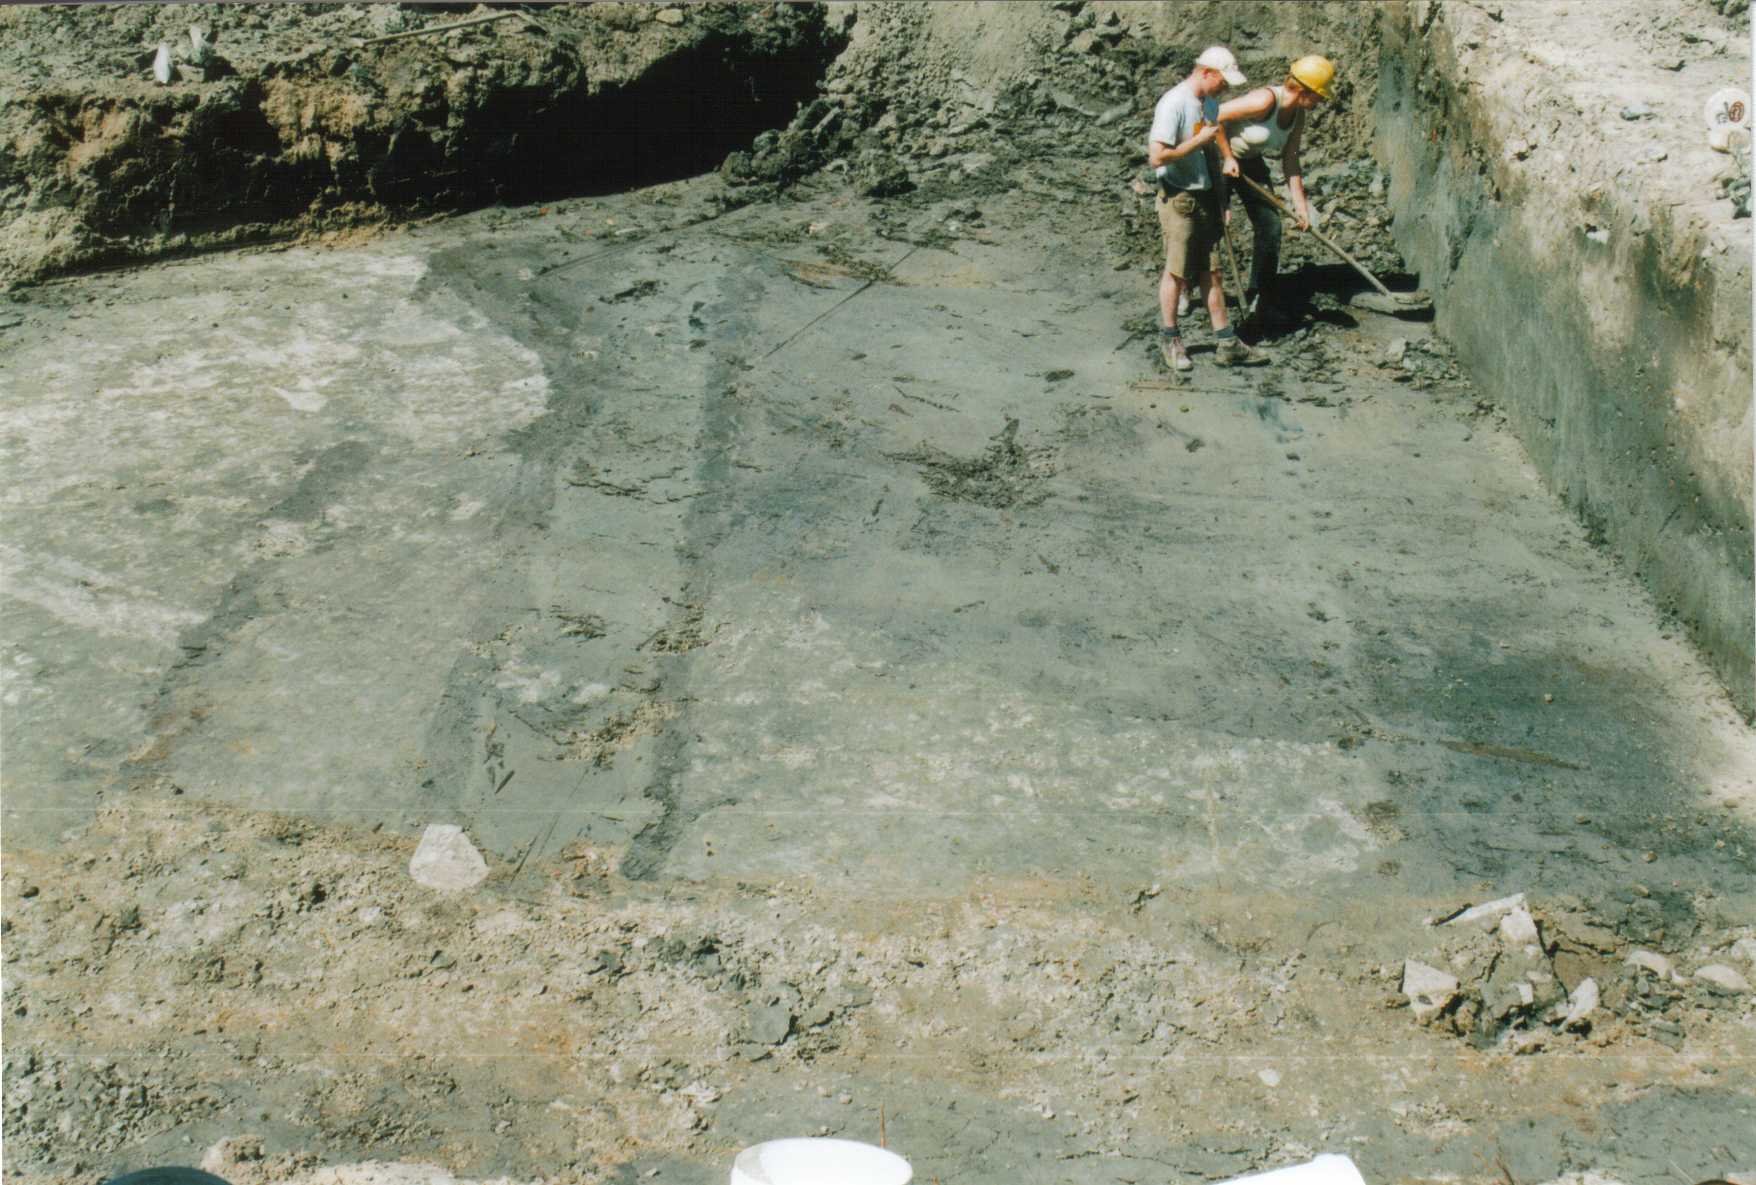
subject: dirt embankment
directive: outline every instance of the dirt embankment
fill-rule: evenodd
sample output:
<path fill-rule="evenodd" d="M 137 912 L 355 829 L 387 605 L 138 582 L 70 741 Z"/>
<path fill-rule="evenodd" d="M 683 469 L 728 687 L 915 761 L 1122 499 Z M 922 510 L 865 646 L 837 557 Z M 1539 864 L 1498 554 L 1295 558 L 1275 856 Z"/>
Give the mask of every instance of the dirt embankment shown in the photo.
<path fill-rule="evenodd" d="M 1331 228 L 1376 267 L 1401 268 L 1388 234 L 1367 151 L 1378 17 L 1370 6 L 1199 2 L 1174 7 L 1082 2 L 1022 6 L 875 2 L 816 5 L 655 5 L 603 3 L 530 12 L 484 7 L 195 5 L 22 9 L 4 13 L 17 64 L 32 82 L 0 107 L 1 278 L 15 282 L 91 266 L 359 226 L 490 203 L 600 192 L 722 168 L 739 201 L 760 200 L 821 169 L 848 173 L 868 195 L 894 196 L 924 185 L 928 197 L 1026 187 L 1045 152 L 1109 154 L 1121 179 L 1142 169 L 1142 133 L 1155 101 L 1207 42 L 1234 43 L 1253 82 L 1277 79 L 1289 56 L 1320 48 L 1342 66 L 1341 102 L 1315 119 L 1307 137 L 1307 175 L 1341 217 Z M 1117 211 L 1118 253 L 1137 264 L 1158 250 L 1150 203 L 1128 195 Z M 503 19 L 453 31 L 361 44 L 498 12 Z M 154 54 L 161 43 L 172 48 L 172 82 L 153 81 Z M 212 39 L 217 58 L 197 68 L 189 28 Z M 1315 257 L 1293 241 L 1288 263 Z"/>
<path fill-rule="evenodd" d="M 0 279 L 14 282 L 72 269 L 347 227 L 488 203 L 610 191 L 704 171 L 765 128 L 785 125 L 842 41 L 815 6 L 593 4 L 532 12 L 437 6 L 145 5 L 12 9 L 1 16 L 12 68 L 28 78 L 0 108 Z M 498 12 L 503 18 L 454 31 L 360 44 Z M 171 82 L 154 81 L 154 60 L 161 44 L 171 47 Z M 212 40 L 213 56 L 203 61 L 191 42 L 191 26 Z"/>
<path fill-rule="evenodd" d="M 1708 148 L 1702 105 L 1722 87 L 1749 88 L 1749 18 L 1734 4 L 1704 2 L 1652 10 L 1642 7 L 1401 3 L 1388 6 L 1377 116 L 1379 154 L 1390 175 L 1396 239 L 1439 300 L 1438 324 L 1481 389 L 1504 410 L 1548 483 L 1694 636 L 1747 715 L 1756 710 L 1756 635 L 1752 617 L 1751 222 L 1726 191 L 1748 183 L 1748 164 Z"/>

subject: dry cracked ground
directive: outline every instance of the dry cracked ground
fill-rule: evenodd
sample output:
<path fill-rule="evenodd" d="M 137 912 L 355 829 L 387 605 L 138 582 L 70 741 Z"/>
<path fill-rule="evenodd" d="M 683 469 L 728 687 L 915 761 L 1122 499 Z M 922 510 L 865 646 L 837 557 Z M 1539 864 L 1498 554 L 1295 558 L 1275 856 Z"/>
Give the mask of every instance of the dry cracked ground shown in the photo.
<path fill-rule="evenodd" d="M 204 1161 L 237 1183 L 335 1180 L 334 1166 L 407 1161 L 380 1178 L 707 1184 L 746 1143 L 797 1133 L 884 1140 L 942 1185 L 1141 1185 L 1228 1177 L 1339 1150 L 1373 1181 L 1692 1183 L 1755 1170 L 1756 783 L 1747 731 L 1696 656 L 1551 495 L 1427 326 L 1324 305 L 1256 371 L 1219 371 L 1199 330 L 1193 381 L 1173 386 L 1152 357 L 1150 271 L 1114 269 L 1113 223 L 1138 202 L 1108 164 L 1042 160 L 1008 192 L 873 200 L 833 178 L 727 213 L 706 182 L 469 215 L 342 246 L 261 250 L 71 279 L 27 291 L 4 332 L 6 741 L 5 1162 L 17 1181 L 93 1182 L 128 1167 Z M 480 887 L 446 894 L 411 880 L 409 858 L 426 824 L 460 824 L 490 861 Z M 1464 907 L 1524 894 L 1478 920 L 1435 925 Z"/>

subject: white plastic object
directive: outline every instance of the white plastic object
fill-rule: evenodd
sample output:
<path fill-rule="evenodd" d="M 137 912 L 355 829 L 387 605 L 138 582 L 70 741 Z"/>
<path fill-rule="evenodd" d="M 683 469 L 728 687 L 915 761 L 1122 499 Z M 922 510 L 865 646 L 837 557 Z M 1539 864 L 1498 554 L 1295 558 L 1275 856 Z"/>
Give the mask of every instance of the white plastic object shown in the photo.
<path fill-rule="evenodd" d="M 1364 1185 L 1363 1178 L 1351 1158 L 1340 1154 L 1322 1154 L 1308 1162 L 1235 1179 L 1224 1185 Z"/>
<path fill-rule="evenodd" d="M 812 1137 L 773 1140 L 744 1149 L 737 1155 L 730 1173 L 730 1185 L 906 1185 L 912 1179 L 912 1167 L 905 1159 L 883 1148 L 856 1141 L 831 1138 Z"/>
<path fill-rule="evenodd" d="M 1711 128 L 1708 133 L 1708 143 L 1713 150 L 1723 153 L 1748 152 L 1751 144 L 1751 135 L 1748 129 L 1728 124 Z"/>
<path fill-rule="evenodd" d="M 1722 88 L 1709 97 L 1704 108 L 1704 119 L 1709 130 L 1723 126 L 1749 126 L 1752 114 L 1750 96 L 1738 88 Z"/>

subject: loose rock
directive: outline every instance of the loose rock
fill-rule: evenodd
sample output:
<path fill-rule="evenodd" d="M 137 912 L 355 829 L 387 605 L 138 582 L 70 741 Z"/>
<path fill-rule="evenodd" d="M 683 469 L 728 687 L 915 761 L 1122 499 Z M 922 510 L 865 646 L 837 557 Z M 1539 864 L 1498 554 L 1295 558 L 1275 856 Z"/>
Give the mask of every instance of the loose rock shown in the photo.
<path fill-rule="evenodd" d="M 791 1032 L 793 1019 L 792 1015 L 785 1002 L 777 1001 L 770 1004 L 752 1007 L 746 1014 L 746 1030 L 750 1042 L 761 1045 L 774 1046 L 784 1043 Z"/>
<path fill-rule="evenodd" d="M 472 888 L 486 878 L 489 869 L 480 853 L 457 825 L 434 824 L 427 827 L 409 865 L 409 874 L 420 884 L 443 891 L 459 891 Z"/>
<path fill-rule="evenodd" d="M 1651 950 L 1638 949 L 1633 951 L 1627 956 L 1626 963 L 1631 966 L 1644 969 L 1663 980 L 1671 980 L 1675 975 L 1674 966 L 1668 958 Z"/>
<path fill-rule="evenodd" d="M 1538 928 L 1531 914 L 1522 906 L 1508 913 L 1500 922 L 1499 930 L 1502 938 L 1510 944 L 1522 947 L 1536 946 L 1540 944 Z"/>
<path fill-rule="evenodd" d="M 1472 923 L 1486 923 L 1491 927 L 1504 914 L 1525 904 L 1525 894 L 1520 893 L 1482 903 L 1468 908 L 1452 917 L 1442 920 L 1439 925 L 1460 925 Z M 1398 344 L 1402 345 L 1406 354 L 1407 343 L 1399 339 Z"/>
<path fill-rule="evenodd" d="M 1418 1020 L 1425 1021 L 1443 1012 L 1456 997 L 1459 981 L 1448 973 L 1415 960 L 1406 960 L 1404 966 L 1401 991 L 1408 997 L 1412 1013 Z"/>
<path fill-rule="evenodd" d="M 1751 985 L 1744 975 L 1733 968 L 1723 964 L 1712 964 L 1696 970 L 1693 978 L 1728 994 L 1743 994 L 1751 991 Z"/>
<path fill-rule="evenodd" d="M 1562 1022 L 1563 1028 L 1570 1029 L 1588 1025 L 1590 1016 L 1600 1004 L 1600 992 L 1594 978 L 1587 977 L 1576 985 L 1569 997 L 1567 1011 Z"/>

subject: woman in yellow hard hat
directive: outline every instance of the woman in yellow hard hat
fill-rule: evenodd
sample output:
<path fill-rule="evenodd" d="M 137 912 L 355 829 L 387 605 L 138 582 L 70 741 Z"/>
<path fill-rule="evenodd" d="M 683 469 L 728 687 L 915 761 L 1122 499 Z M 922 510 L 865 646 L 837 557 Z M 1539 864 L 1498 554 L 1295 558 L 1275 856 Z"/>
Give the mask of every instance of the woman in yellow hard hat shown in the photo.
<path fill-rule="evenodd" d="M 1293 62 L 1282 85 L 1255 89 L 1222 105 L 1219 112 L 1241 172 L 1266 190 L 1273 190 L 1266 160 L 1278 156 L 1300 229 L 1310 229 L 1310 210 L 1303 185 L 1299 149 L 1306 113 L 1331 96 L 1336 67 L 1325 57 L 1310 54 Z M 1238 184 L 1236 188 L 1254 229 L 1254 242 L 1250 284 L 1260 317 L 1274 316 L 1273 289 L 1277 273 L 1281 239 L 1281 215 L 1266 199 L 1246 185 Z"/>

